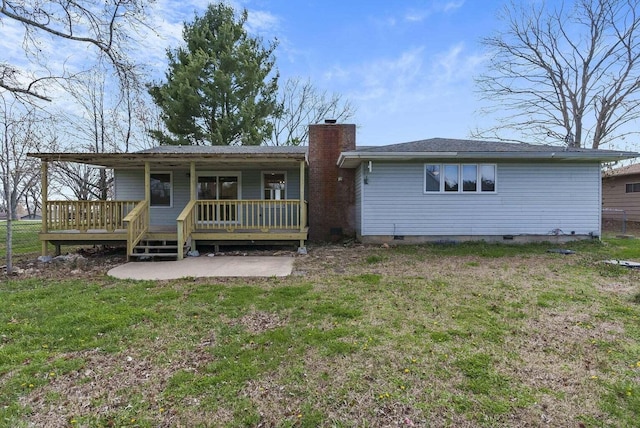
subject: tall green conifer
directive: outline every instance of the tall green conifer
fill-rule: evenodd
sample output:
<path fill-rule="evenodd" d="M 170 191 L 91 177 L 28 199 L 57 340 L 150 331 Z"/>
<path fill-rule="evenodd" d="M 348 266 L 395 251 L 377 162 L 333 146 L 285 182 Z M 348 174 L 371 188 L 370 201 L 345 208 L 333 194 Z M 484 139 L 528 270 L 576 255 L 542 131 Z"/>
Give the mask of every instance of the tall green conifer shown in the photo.
<path fill-rule="evenodd" d="M 281 110 L 276 100 L 278 75 L 274 67 L 275 60 L 273 52 L 278 44 L 274 41 L 265 46 L 260 38 L 249 36 L 244 28 L 248 15 L 246 9 L 237 17 L 233 8 L 222 3 L 210 4 L 203 16 L 196 16 L 192 23 L 185 23 L 183 35 L 185 46 L 167 52 L 169 64 L 165 82 L 151 85 L 148 90 L 156 104 L 160 107 L 167 132 L 159 130 L 152 131 L 153 136 L 162 144 L 223 145 L 259 145 L 272 134 L 272 118 L 278 116 Z"/>

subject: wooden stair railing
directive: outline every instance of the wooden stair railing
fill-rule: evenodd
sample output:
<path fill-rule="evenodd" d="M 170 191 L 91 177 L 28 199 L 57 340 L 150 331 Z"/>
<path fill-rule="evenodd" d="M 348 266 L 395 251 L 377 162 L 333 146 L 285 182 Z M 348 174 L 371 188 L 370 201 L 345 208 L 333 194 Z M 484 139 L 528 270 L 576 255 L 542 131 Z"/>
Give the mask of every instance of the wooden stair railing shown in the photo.
<path fill-rule="evenodd" d="M 141 201 L 136 206 L 123 220 L 127 230 L 127 260 L 129 260 L 133 250 L 147 232 L 149 227 L 148 206 L 148 201 Z"/>

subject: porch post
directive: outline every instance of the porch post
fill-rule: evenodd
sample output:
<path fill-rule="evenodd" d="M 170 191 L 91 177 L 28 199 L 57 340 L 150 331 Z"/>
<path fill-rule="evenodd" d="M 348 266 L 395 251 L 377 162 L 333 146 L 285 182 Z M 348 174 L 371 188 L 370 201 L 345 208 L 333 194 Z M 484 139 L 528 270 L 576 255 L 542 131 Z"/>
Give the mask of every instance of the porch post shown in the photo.
<path fill-rule="evenodd" d="M 48 161 L 43 160 L 41 164 L 41 182 L 42 204 L 41 210 L 42 224 L 41 228 L 42 233 L 48 233 L 48 206 L 47 208 L 48 200 Z M 42 244 L 41 253 L 42 256 L 47 256 L 48 252 L 48 241 L 42 239 L 41 246 Z"/>
<path fill-rule="evenodd" d="M 305 161 L 301 161 L 300 164 L 300 231 L 303 231 L 306 226 L 307 222 L 307 209 L 305 201 Z M 301 240 L 301 246 L 305 245 Z"/>
<path fill-rule="evenodd" d="M 147 207 L 148 213 L 147 218 L 151 221 L 150 202 L 151 191 L 150 186 L 151 186 L 150 175 L 150 163 L 147 161 L 145 161 L 144 166 L 145 181 L 144 182 L 144 198 L 147 203 Z"/>
<path fill-rule="evenodd" d="M 197 197 L 197 182 L 196 171 L 195 162 L 191 162 L 190 165 L 190 199 L 194 201 Z"/>
<path fill-rule="evenodd" d="M 196 169 L 195 162 L 190 162 L 190 200 L 192 201 L 197 199 L 197 182 Z M 192 237 L 190 248 L 192 252 L 197 250 L 196 246 L 196 242 Z M 185 237 L 183 238 L 187 239 L 190 237 Z"/>

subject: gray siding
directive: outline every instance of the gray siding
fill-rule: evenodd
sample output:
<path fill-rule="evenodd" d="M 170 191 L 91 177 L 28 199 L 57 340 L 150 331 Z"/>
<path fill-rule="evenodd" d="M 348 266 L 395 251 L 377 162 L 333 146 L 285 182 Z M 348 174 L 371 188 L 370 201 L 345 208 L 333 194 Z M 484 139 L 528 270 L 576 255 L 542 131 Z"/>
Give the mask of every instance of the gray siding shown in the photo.
<path fill-rule="evenodd" d="M 356 169 L 355 180 L 355 229 L 356 235 L 361 235 L 362 227 L 362 189 L 363 171 L 364 165 L 362 164 Z"/>
<path fill-rule="evenodd" d="M 183 169 L 152 169 L 151 172 L 171 172 L 173 184 L 172 207 L 151 207 L 151 225 L 174 225 L 177 217 L 189 201 L 190 191 L 189 168 Z M 115 186 L 115 199 L 126 200 L 144 200 L 144 170 L 114 170 Z M 262 189 L 261 178 L 262 170 L 247 170 L 240 171 L 241 179 L 241 199 L 262 199 Z M 287 174 L 287 199 L 298 199 L 300 195 L 300 184 L 299 169 L 285 170 Z"/>
<path fill-rule="evenodd" d="M 462 194 L 423 193 L 424 163 L 398 164 L 374 162 L 372 172 L 368 174 L 368 184 L 362 185 L 362 235 L 381 236 L 398 235 L 413 236 L 492 235 L 547 235 L 558 229 L 567 234 L 574 232 L 578 235 L 600 234 L 600 167 L 599 163 L 579 164 L 498 164 L 497 169 L 496 193 Z"/>
<path fill-rule="evenodd" d="M 172 172 L 172 207 L 150 207 L 150 225 L 174 225 L 177 217 L 189 201 L 189 169 L 152 169 L 151 173 L 162 172 Z M 144 199 L 144 170 L 115 170 L 114 174 L 115 180 L 115 198 L 123 200 L 140 200 Z"/>

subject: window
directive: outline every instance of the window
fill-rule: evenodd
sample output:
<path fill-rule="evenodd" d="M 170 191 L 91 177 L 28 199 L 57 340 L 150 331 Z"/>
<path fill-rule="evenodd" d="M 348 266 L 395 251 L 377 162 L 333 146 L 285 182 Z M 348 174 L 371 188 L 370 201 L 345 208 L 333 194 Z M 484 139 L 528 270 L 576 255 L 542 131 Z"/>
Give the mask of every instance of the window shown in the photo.
<path fill-rule="evenodd" d="M 462 165 L 462 180 L 463 184 L 462 189 L 463 192 L 477 192 L 477 173 L 478 169 L 477 165 Z"/>
<path fill-rule="evenodd" d="M 440 165 L 425 165 L 425 192 L 440 192 Z"/>
<path fill-rule="evenodd" d="M 480 169 L 481 175 L 480 174 L 481 186 L 481 192 L 495 192 L 496 172 L 496 165 L 481 165 Z"/>
<path fill-rule="evenodd" d="M 158 207 L 172 207 L 172 177 L 171 173 L 150 173 L 150 183 L 151 187 L 150 192 L 150 205 Z"/>
<path fill-rule="evenodd" d="M 458 182 L 459 184 L 459 165 L 444 165 L 444 192 L 457 192 L 459 189 Z"/>
<path fill-rule="evenodd" d="M 239 184 L 240 176 L 235 174 L 219 175 L 203 173 L 197 177 L 197 198 L 200 200 L 235 200 L 240 199 Z"/>
<path fill-rule="evenodd" d="M 630 183 L 626 184 L 626 193 L 629 193 L 640 192 L 640 183 Z"/>
<path fill-rule="evenodd" d="M 427 164 L 425 167 L 425 185 L 424 189 L 425 193 L 441 192 L 450 193 L 473 193 L 486 192 L 488 193 L 496 191 L 496 165 L 490 164 L 446 164 L 442 165 L 438 164 Z"/>
<path fill-rule="evenodd" d="M 286 174 L 282 172 L 267 172 L 263 174 L 263 198 L 266 200 L 282 200 L 286 199 Z"/>
<path fill-rule="evenodd" d="M 240 190 L 240 173 L 225 173 L 221 174 L 201 172 L 197 178 L 197 199 L 203 202 L 198 205 L 197 217 L 197 221 L 201 223 L 220 222 L 227 223 L 236 222 L 238 218 L 238 205 L 235 201 L 241 199 Z"/>

